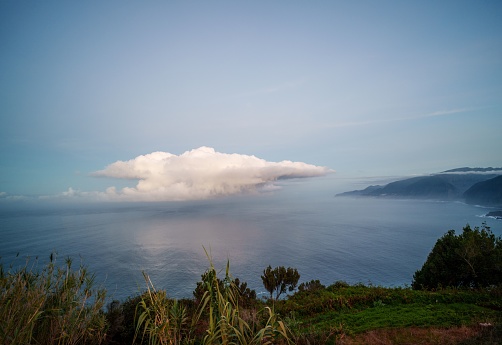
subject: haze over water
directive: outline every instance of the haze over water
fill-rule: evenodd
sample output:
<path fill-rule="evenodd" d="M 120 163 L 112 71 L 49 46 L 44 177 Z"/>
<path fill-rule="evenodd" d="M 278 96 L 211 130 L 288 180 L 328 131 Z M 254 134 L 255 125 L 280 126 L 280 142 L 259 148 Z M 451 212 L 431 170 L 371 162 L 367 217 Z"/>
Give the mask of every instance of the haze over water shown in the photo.
<path fill-rule="evenodd" d="M 123 203 L 28 206 L 3 208 L 0 212 L 0 227 L 2 231 L 0 254 L 4 265 L 23 263 L 26 255 L 46 263 L 52 250 L 57 251 L 60 264 L 68 254 L 77 262 L 81 259 L 97 277 L 95 281 L 108 289 L 109 298 L 121 299 L 135 294 L 144 287 L 141 271 L 148 273 L 156 287 L 164 289 L 173 297 L 190 297 L 200 276 L 209 265 L 202 246 L 212 253 L 216 267 L 223 269 L 228 258 L 232 274 L 248 284 L 259 293 L 264 291 L 259 277 L 266 265 L 296 267 L 301 275 L 301 283 L 316 278 L 326 285 L 342 279 L 348 282 L 392 286 L 403 286 L 411 283 L 413 273 L 420 268 L 437 239 L 450 229 L 455 229 L 458 234 L 466 223 L 477 227 L 485 220 L 496 235 L 502 234 L 502 221 L 482 217 L 489 209 L 453 202 L 335 197 L 333 190 L 340 188 L 327 178 L 322 180 L 293 181 L 283 182 L 288 187 L 272 193 L 204 201 L 135 204 Z M 15 260 L 17 252 L 24 259 Z"/>

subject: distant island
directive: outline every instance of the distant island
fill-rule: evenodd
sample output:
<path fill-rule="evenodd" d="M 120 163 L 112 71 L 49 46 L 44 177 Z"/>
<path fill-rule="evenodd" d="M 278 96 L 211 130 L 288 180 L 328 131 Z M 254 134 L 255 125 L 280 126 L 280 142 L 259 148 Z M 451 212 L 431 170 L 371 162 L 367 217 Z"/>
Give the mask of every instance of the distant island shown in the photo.
<path fill-rule="evenodd" d="M 449 200 L 460 200 L 470 204 L 477 204 L 477 205 L 502 207 L 502 168 L 473 168 L 465 167 L 445 171 L 440 173 L 423 176 L 409 178 L 397 181 L 384 185 L 373 185 L 361 190 L 348 191 L 335 196 L 387 197 L 418 199 Z"/>

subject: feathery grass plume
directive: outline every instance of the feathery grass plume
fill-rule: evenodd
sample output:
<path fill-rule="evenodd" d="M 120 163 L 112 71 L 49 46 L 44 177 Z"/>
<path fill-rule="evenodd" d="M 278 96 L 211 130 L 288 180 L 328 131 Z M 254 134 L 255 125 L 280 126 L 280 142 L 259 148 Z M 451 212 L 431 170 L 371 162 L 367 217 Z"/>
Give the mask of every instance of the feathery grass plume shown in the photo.
<path fill-rule="evenodd" d="M 39 343 L 54 344 L 84 344 L 88 343 L 99 344 L 104 340 L 106 322 L 102 309 L 104 305 L 106 294 L 104 289 L 94 289 L 95 275 L 89 273 L 86 267 L 81 264 L 77 269 L 72 269 L 72 259 L 66 258 L 64 266 L 58 267 L 55 263 L 55 259 L 46 266 L 42 273 L 45 278 L 47 298 L 44 307 L 44 316 L 40 319 L 41 327 L 35 329 L 34 337 Z"/>
<path fill-rule="evenodd" d="M 30 344 L 36 323 L 43 312 L 42 307 L 44 305 L 46 296 L 43 284 L 37 278 L 37 274 L 33 272 L 33 265 L 30 269 L 27 262 L 25 266 L 16 272 L 5 271 L 0 263 L 0 313 L 1 317 L 0 328 L 0 343 L 5 344 Z"/>
<path fill-rule="evenodd" d="M 196 340 L 205 345 L 228 345 L 232 344 L 247 345 L 280 344 L 291 344 L 287 327 L 269 307 L 264 308 L 267 314 L 263 327 L 256 324 L 249 325 L 241 315 L 241 310 L 239 306 L 239 295 L 241 291 L 237 283 L 231 278 L 229 261 L 227 261 L 224 280 L 219 279 L 210 255 L 204 247 L 210 266 L 203 276 L 201 287 L 202 291 L 202 296 L 198 302 L 197 310 L 191 314 L 191 323 L 186 308 L 174 299 L 167 299 L 165 291 L 156 290 L 147 274 L 143 272 L 147 287 L 147 291 L 141 295 L 141 300 L 136 307 L 136 329 L 133 343 L 141 337 L 141 341 L 148 339 L 148 344 L 163 345 L 194 344 Z M 195 337 L 197 328 L 203 325 L 205 329 L 202 339 Z"/>
<path fill-rule="evenodd" d="M 202 343 L 206 345 L 225 344 L 238 344 L 242 345 L 261 344 L 278 344 L 282 342 L 290 343 L 288 335 L 289 331 L 284 323 L 280 321 L 271 308 L 266 307 L 268 314 L 268 318 L 264 327 L 255 331 L 250 326 L 240 315 L 239 300 L 239 289 L 230 275 L 230 267 L 228 259 L 222 286 L 219 284 L 216 270 L 213 264 L 211 255 L 204 248 L 210 264 L 204 283 L 206 290 L 202 299 L 201 307 L 199 316 L 207 307 L 209 320 L 205 336 Z"/>
<path fill-rule="evenodd" d="M 140 333 L 142 341 L 148 337 L 148 344 L 173 345 L 194 343 L 192 334 L 193 327 L 189 320 L 186 307 L 181 305 L 176 299 L 168 299 L 164 290 L 156 290 L 152 282 L 147 274 L 143 272 L 144 279 L 147 285 L 147 291 L 141 296 L 141 300 L 136 308 L 136 329 L 133 344 L 138 338 Z"/>
<path fill-rule="evenodd" d="M 0 312 L 2 316 L 0 323 L 0 343 L 5 344 L 99 344 L 104 340 L 106 324 L 102 309 L 107 291 L 93 288 L 94 276 L 90 274 L 84 266 L 80 265 L 76 270 L 72 270 L 72 261 L 69 257 L 62 267 L 56 266 L 56 253 L 51 253 L 51 261 L 39 271 L 35 270 L 36 262 L 29 268 L 27 260 L 25 266 L 16 271 L 9 271 L 0 275 Z"/>

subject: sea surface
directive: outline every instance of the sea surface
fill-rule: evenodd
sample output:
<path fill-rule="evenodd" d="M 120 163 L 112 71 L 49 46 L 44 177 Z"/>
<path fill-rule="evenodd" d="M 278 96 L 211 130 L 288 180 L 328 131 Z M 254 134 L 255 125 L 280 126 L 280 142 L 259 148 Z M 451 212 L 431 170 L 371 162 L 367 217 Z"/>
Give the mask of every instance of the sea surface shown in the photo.
<path fill-rule="evenodd" d="M 483 217 L 491 209 L 457 202 L 335 197 L 336 188 L 327 183 L 304 180 L 281 183 L 281 189 L 267 193 L 194 202 L 175 202 L 134 204 L 86 203 L 17 203 L 0 205 L 0 257 L 4 266 L 23 264 L 29 256 L 32 263 L 38 257 L 38 266 L 48 261 L 51 252 L 58 252 L 57 260 L 62 264 L 68 255 L 77 263 L 81 262 L 96 274 L 96 284 L 108 289 L 108 298 L 121 300 L 137 294 L 146 287 L 141 271 L 149 275 L 156 288 L 166 289 L 170 297 L 191 297 L 197 282 L 209 264 L 204 248 L 209 252 L 216 267 L 223 271 L 228 259 L 232 275 L 247 283 L 261 295 L 264 291 L 260 276 L 268 265 L 298 268 L 301 283 L 318 278 L 325 286 L 341 280 L 351 283 L 361 283 L 393 287 L 410 285 L 415 271 L 420 269 L 437 239 L 450 229 L 455 229 L 459 234 L 465 225 L 479 226 L 485 221 L 496 235 L 502 235 L 502 221 Z"/>

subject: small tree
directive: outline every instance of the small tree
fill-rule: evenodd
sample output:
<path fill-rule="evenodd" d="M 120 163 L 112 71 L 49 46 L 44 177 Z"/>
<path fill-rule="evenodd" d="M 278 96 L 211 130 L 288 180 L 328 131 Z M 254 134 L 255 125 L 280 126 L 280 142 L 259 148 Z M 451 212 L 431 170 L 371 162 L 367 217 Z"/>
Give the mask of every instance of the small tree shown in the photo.
<path fill-rule="evenodd" d="M 312 280 L 308 282 L 301 283 L 298 287 L 299 292 L 310 292 L 317 291 L 325 289 L 325 285 L 321 284 L 320 280 Z"/>
<path fill-rule="evenodd" d="M 249 288 L 246 282 L 241 282 L 239 278 L 234 278 L 233 282 L 236 288 L 239 305 L 246 308 L 254 306 L 257 302 L 256 295 L 256 291 Z M 201 281 L 197 282 L 195 290 L 193 292 L 194 299 L 196 304 L 200 304 L 207 289 L 206 287 L 206 283 L 210 278 L 211 270 L 206 270 L 201 276 Z M 224 286 L 225 282 L 216 276 L 216 281 L 220 290 L 224 291 Z"/>
<path fill-rule="evenodd" d="M 265 288 L 270 294 L 270 298 L 273 299 L 273 294 L 275 291 L 275 299 L 278 300 L 281 294 L 286 293 L 287 290 L 291 292 L 295 290 L 299 280 L 300 276 L 297 270 L 288 266 L 287 270 L 284 266 L 280 266 L 273 269 L 270 265 L 263 271 L 263 275 L 261 277 L 263 284 Z"/>
<path fill-rule="evenodd" d="M 464 287 L 483 287 L 502 284 L 502 239 L 495 236 L 484 222 L 481 228 L 477 227 L 473 229 L 467 224 L 463 229 L 462 235 L 455 235 L 455 230 L 450 230 L 437 241 L 422 268 L 414 274 L 412 285 L 413 289 L 433 289 L 439 286 Z"/>

